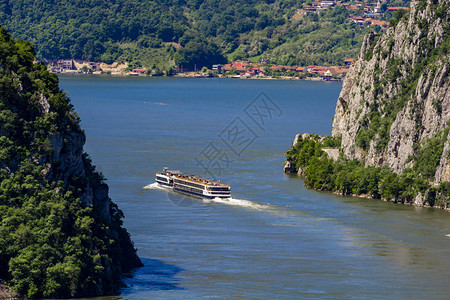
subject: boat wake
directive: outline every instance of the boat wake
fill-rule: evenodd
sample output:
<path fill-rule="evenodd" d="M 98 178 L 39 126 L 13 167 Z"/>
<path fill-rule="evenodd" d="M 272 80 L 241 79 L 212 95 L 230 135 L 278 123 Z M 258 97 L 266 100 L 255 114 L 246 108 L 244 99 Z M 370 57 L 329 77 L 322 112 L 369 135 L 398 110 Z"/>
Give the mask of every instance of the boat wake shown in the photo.
<path fill-rule="evenodd" d="M 214 203 L 219 203 L 225 205 L 231 206 L 235 206 L 249 209 L 259 211 L 272 211 L 280 209 L 276 207 L 269 204 L 265 204 L 259 203 L 252 201 L 243 199 L 239 199 L 231 197 L 232 198 L 216 198 L 209 200 Z"/>
<path fill-rule="evenodd" d="M 163 187 L 161 187 L 158 183 L 154 182 L 156 183 L 152 183 L 143 187 L 145 189 L 161 190 L 167 191 L 167 189 Z"/>
<path fill-rule="evenodd" d="M 218 197 L 211 199 L 187 196 L 161 186 L 157 182 L 149 184 L 143 187 L 144 189 L 153 190 L 159 190 L 180 195 L 183 195 L 183 197 L 186 197 L 194 199 L 198 199 L 204 203 L 209 203 L 213 204 L 215 203 L 229 206 L 234 207 L 239 207 L 248 210 L 266 212 L 279 215 L 285 215 L 288 209 L 269 204 L 260 203 L 253 201 L 230 197 L 232 198 L 218 198 Z"/>

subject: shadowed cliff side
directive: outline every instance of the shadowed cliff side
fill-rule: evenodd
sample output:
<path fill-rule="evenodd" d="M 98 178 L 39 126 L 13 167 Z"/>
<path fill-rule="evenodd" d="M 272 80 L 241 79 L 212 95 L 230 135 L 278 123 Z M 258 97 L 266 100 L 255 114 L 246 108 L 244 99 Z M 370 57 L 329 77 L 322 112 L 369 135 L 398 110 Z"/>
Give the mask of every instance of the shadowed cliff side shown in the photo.
<path fill-rule="evenodd" d="M 96 171 L 89 158 L 83 151 L 85 136 L 79 125 L 79 119 L 66 96 L 58 87 L 58 78 L 48 72 L 43 64 L 34 63 L 34 49 L 29 43 L 11 38 L 4 29 L 0 28 L 0 238 L 0 279 L 19 294 L 32 298 L 47 297 L 68 297 L 110 294 L 115 292 L 120 285 L 120 277 L 123 272 L 142 265 L 127 232 L 122 226 L 123 212 L 109 199 L 107 186 L 102 175 Z"/>

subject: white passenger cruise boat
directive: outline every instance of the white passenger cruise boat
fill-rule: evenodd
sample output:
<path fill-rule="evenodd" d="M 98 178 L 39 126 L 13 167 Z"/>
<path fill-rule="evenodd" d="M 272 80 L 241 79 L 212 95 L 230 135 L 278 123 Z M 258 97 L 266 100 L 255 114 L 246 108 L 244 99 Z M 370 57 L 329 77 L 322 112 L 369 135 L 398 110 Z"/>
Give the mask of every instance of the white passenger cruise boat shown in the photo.
<path fill-rule="evenodd" d="M 231 194 L 230 185 L 225 184 L 200 177 L 194 175 L 184 174 L 178 171 L 171 171 L 164 167 L 163 172 L 157 173 L 155 179 L 157 183 L 161 186 L 172 189 L 175 191 L 192 195 L 212 199 L 217 197 L 222 198 L 230 198 Z"/>

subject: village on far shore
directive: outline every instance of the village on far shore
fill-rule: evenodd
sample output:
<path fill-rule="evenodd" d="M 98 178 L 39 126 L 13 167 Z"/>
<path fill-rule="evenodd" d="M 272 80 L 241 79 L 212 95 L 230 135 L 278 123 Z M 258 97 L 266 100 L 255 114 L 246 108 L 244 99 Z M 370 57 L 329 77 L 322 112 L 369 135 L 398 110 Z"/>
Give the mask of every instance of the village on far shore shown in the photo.
<path fill-rule="evenodd" d="M 203 67 L 201 70 L 183 71 L 182 67 L 175 70 L 165 71 L 167 70 L 157 71 L 148 68 L 130 69 L 126 62 L 109 64 L 97 62 L 92 62 L 73 59 L 61 59 L 50 61 L 46 61 L 49 71 L 60 74 L 102 74 L 124 76 L 163 76 L 204 78 L 209 77 L 237 78 L 248 79 L 295 79 L 314 80 L 341 81 L 348 71 L 350 66 L 354 60 L 350 58 L 344 61 L 344 66 L 321 66 L 317 65 L 301 66 L 289 66 L 273 64 L 268 60 L 263 59 L 258 63 L 242 60 L 238 60 L 228 64 L 213 64 L 211 68 Z"/>
<path fill-rule="evenodd" d="M 364 1 L 353 3 L 347 3 L 342 1 L 326 0 L 321 1 L 314 1 L 309 4 L 305 3 L 302 4 L 302 8 L 297 10 L 296 15 L 292 18 L 301 18 L 303 14 L 317 13 L 338 6 L 342 6 L 348 11 L 358 11 L 362 10 L 360 15 L 350 17 L 348 20 L 361 25 L 369 27 L 372 26 L 378 26 L 382 30 L 386 30 L 389 26 L 389 22 L 381 20 L 380 18 L 385 11 L 393 13 L 399 10 L 409 10 L 409 7 L 388 7 L 385 0 L 378 0 L 377 3 L 368 3 Z"/>
<path fill-rule="evenodd" d="M 258 62 L 252 62 L 244 60 L 237 60 L 228 64 L 217 64 L 199 69 L 187 70 L 182 66 L 165 69 L 153 68 L 132 68 L 128 62 L 115 62 L 110 64 L 72 59 L 66 59 L 42 60 L 52 73 L 79 74 L 103 74 L 125 76 L 162 76 L 185 77 L 197 77 L 201 78 L 208 77 L 263 79 L 291 79 L 341 81 L 345 76 L 354 60 L 353 58 L 345 59 L 342 66 L 322 66 L 318 65 L 298 66 L 277 65 L 266 59 L 262 59 Z M 357 23 L 362 27 L 378 27 L 378 30 L 386 30 L 390 23 L 379 19 L 383 12 L 387 11 L 392 13 L 401 10 L 409 10 L 409 7 L 387 7 L 385 0 L 379 0 L 375 3 L 356 3 L 352 4 L 341 1 L 328 0 L 316 1 L 312 0 L 302 4 L 292 18 L 297 20 L 306 14 L 314 14 L 340 5 L 349 11 L 357 11 L 361 14 L 347 18 L 347 22 Z"/>
<path fill-rule="evenodd" d="M 115 62 L 111 64 L 73 59 L 55 59 L 51 60 L 45 59 L 43 61 L 51 72 L 56 73 L 103 74 L 126 76 L 163 76 L 186 77 L 223 77 L 227 78 L 292 79 L 317 80 L 339 81 L 343 79 L 354 59 L 350 58 L 343 61 L 343 65 L 337 66 L 322 66 L 318 65 L 298 66 L 277 65 L 264 58 L 258 62 L 242 60 L 237 60 L 228 64 L 216 64 L 199 69 L 195 68 L 188 70 L 182 66 L 177 67 L 173 66 L 162 69 L 155 66 L 151 68 L 131 66 L 128 62 Z M 291 18 L 295 20 L 300 19 L 305 15 L 314 14 L 340 6 L 349 11 L 355 12 L 352 17 L 347 18 L 347 22 L 355 23 L 361 27 L 374 27 L 374 31 L 386 30 L 390 23 L 381 19 L 386 12 L 393 13 L 399 10 L 409 10 L 409 7 L 391 7 L 387 6 L 386 0 L 378 0 L 374 2 L 359 1 L 348 3 L 344 1 L 328 0 L 309 0 L 300 7 Z"/>

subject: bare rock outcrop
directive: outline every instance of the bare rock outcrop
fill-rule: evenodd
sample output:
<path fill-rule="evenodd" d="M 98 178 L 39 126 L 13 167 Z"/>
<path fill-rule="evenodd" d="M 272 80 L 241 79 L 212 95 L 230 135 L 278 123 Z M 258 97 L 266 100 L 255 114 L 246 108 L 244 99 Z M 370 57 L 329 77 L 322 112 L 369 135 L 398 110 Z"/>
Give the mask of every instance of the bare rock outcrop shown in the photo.
<path fill-rule="evenodd" d="M 418 147 L 447 127 L 450 119 L 450 55 L 443 44 L 448 43 L 450 0 L 431 1 L 415 0 L 411 2 L 409 16 L 400 20 L 397 26 L 390 28 L 382 35 L 369 34 L 365 37 L 358 60 L 355 61 L 344 81 L 342 89 L 336 105 L 332 131 L 333 136 L 341 136 L 343 153 L 347 158 L 363 160 L 366 165 L 379 166 L 386 165 L 398 173 L 411 166 L 410 157 L 415 155 Z M 435 181 L 448 181 L 450 177 L 450 163 L 448 158 L 450 149 L 449 140 L 447 138 L 435 177 Z"/>

